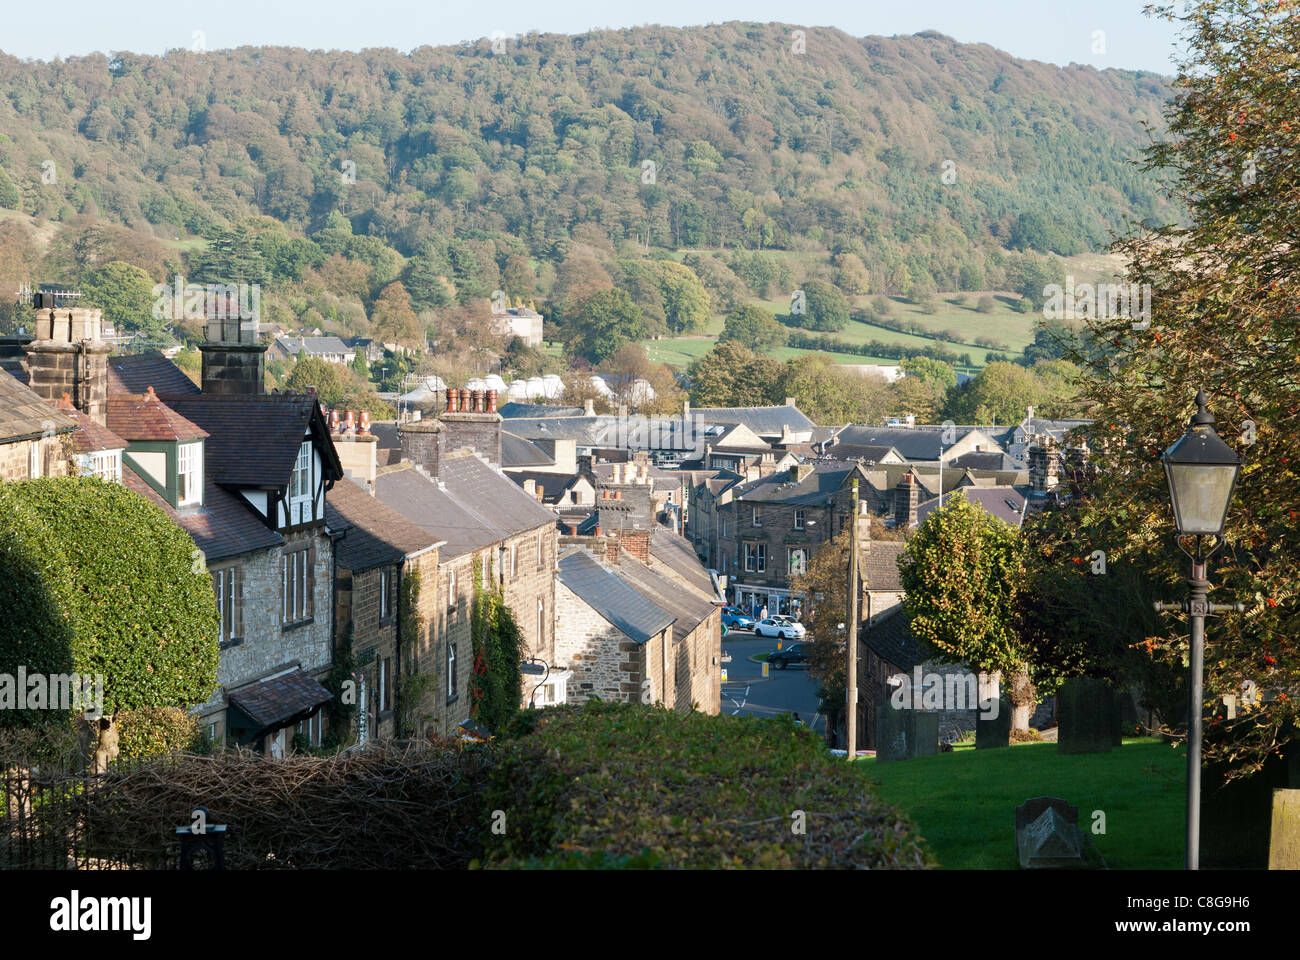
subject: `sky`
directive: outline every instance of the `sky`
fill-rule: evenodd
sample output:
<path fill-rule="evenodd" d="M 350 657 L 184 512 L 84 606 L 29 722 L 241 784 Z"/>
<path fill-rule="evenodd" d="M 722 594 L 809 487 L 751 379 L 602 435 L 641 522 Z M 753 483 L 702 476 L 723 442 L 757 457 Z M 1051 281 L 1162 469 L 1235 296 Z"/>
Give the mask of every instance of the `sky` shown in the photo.
<path fill-rule="evenodd" d="M 833 26 L 855 36 L 909 34 L 935 29 L 962 42 L 988 43 L 1015 56 L 1063 65 L 1071 63 L 1173 74 L 1176 26 L 1142 15 L 1146 0 L 955 0 L 685 0 L 503 0 L 449 4 L 444 0 L 238 0 L 229 3 L 192 0 L 62 0 L 54 9 L 41 3 L 11 3 L 0 24 L 0 50 L 20 58 L 43 59 L 122 51 L 159 55 L 170 49 L 217 49 L 251 45 L 286 45 L 314 49 L 411 48 L 453 44 L 492 36 L 497 30 L 508 37 L 534 30 L 567 34 L 644 25 L 686 26 L 737 20 L 786 23 L 796 27 Z"/>

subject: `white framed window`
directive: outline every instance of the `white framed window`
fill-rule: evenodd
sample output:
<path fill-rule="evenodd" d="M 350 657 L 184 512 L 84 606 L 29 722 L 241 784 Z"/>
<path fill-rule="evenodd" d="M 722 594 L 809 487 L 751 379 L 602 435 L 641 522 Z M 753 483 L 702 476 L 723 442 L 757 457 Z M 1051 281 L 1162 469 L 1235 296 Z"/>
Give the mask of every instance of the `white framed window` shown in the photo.
<path fill-rule="evenodd" d="M 456 645 L 454 641 L 449 640 L 447 648 L 447 693 L 449 700 L 457 696 L 456 658 Z"/>
<path fill-rule="evenodd" d="M 766 568 L 766 544 L 761 542 L 745 542 L 744 547 L 744 568 L 746 572 L 764 573 Z"/>
<path fill-rule="evenodd" d="M 181 506 L 200 502 L 202 498 L 203 470 L 202 442 L 180 444 L 178 448 L 177 493 L 177 505 Z"/>
<path fill-rule="evenodd" d="M 757 507 L 752 507 L 752 526 L 756 528 L 761 527 L 761 524 L 759 515 L 759 511 Z"/>
<path fill-rule="evenodd" d="M 379 711 L 386 711 L 389 707 L 389 679 L 388 675 L 389 663 L 389 658 L 381 658 L 378 663 L 377 701 Z"/>
<path fill-rule="evenodd" d="M 282 556 L 282 624 L 299 623 L 312 617 L 313 609 L 315 547 L 310 547 L 286 553 Z"/>
<path fill-rule="evenodd" d="M 32 441 L 29 445 L 29 479 L 37 479 L 41 477 L 41 459 L 40 440 Z"/>
<path fill-rule="evenodd" d="M 793 514 L 793 528 L 796 530 L 801 530 L 805 529 L 805 511 L 801 509 L 796 509 Z"/>
<path fill-rule="evenodd" d="M 536 538 L 537 569 L 542 569 L 544 565 L 544 546 L 543 531 L 538 531 Z"/>
<path fill-rule="evenodd" d="M 295 524 L 307 522 L 315 518 L 312 508 L 313 497 L 311 482 L 312 447 L 311 441 L 304 441 L 301 445 L 290 482 L 290 508 L 289 524 Z"/>
<path fill-rule="evenodd" d="M 457 605 L 456 578 L 456 571 L 454 567 L 448 567 L 448 599 L 447 601 L 449 610 L 454 611 Z"/>
<path fill-rule="evenodd" d="M 807 573 L 808 559 L 808 548 L 802 547 L 789 549 L 789 576 L 800 576 Z"/>
<path fill-rule="evenodd" d="M 228 567 L 211 571 L 211 575 L 219 613 L 219 642 L 226 643 L 239 639 L 243 636 L 242 571 L 237 567 Z"/>
<path fill-rule="evenodd" d="M 510 548 L 510 560 L 509 571 L 512 579 L 518 576 L 517 562 L 518 548 L 518 544 L 512 544 Z"/>
<path fill-rule="evenodd" d="M 379 599 L 380 603 L 380 619 L 385 621 L 390 615 L 390 610 L 391 572 L 387 569 L 381 569 L 380 574 Z"/>
<path fill-rule="evenodd" d="M 538 649 L 542 646 L 545 640 L 545 606 L 542 598 L 538 598 L 537 603 L 537 639 Z"/>

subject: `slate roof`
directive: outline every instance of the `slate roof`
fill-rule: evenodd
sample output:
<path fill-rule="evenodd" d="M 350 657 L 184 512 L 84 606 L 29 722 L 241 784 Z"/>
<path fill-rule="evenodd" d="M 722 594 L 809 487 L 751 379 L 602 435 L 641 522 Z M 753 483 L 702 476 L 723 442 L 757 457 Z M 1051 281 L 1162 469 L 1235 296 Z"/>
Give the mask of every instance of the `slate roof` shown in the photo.
<path fill-rule="evenodd" d="M 48 427 L 58 434 L 71 432 L 78 426 L 77 421 L 48 404 L 36 393 L 12 376 L 0 374 L 0 443 L 13 442 L 42 436 Z"/>
<path fill-rule="evenodd" d="M 503 467 L 508 468 L 539 466 L 553 466 L 556 461 L 536 444 L 529 440 L 503 430 L 501 434 L 501 454 Z"/>
<path fill-rule="evenodd" d="M 302 350 L 307 356 L 320 355 L 346 354 L 353 351 L 338 336 L 302 337 L 282 336 L 275 339 L 278 346 L 291 355 L 295 355 Z"/>
<path fill-rule="evenodd" d="M 376 476 L 376 495 L 381 501 L 446 544 L 440 551 L 440 558 L 458 557 L 507 537 L 555 523 L 555 514 L 528 495 L 507 476 L 493 468 L 477 455 L 444 458 L 440 464 L 440 477 L 436 481 L 406 463 Z"/>
<path fill-rule="evenodd" d="M 164 510 L 173 521 L 190 535 L 209 563 L 256 551 L 264 550 L 283 544 L 283 538 L 258 518 L 239 497 L 224 490 L 210 480 L 205 483 L 203 507 L 186 507 L 180 512 L 128 466 L 122 465 L 123 486 L 143 496 Z"/>
<path fill-rule="evenodd" d="M 873 444 L 839 443 L 826 446 L 818 452 L 839 459 L 850 460 L 859 459 L 873 464 L 882 460 L 892 452 L 903 460 L 908 459 L 891 444 Z"/>
<path fill-rule="evenodd" d="M 511 471 L 506 475 L 522 489 L 526 481 L 531 480 L 543 491 L 543 502 L 549 504 L 557 504 L 564 496 L 581 478 L 577 475 L 528 471 Z"/>
<path fill-rule="evenodd" d="M 1021 491 L 1013 487 L 1000 486 L 990 487 L 968 487 L 958 487 L 944 494 L 945 498 L 956 496 L 964 496 L 969 500 L 980 505 L 988 512 L 1014 527 L 1019 528 L 1023 523 L 1026 498 Z M 919 505 L 917 511 L 918 523 L 922 522 L 939 506 L 939 497 Z"/>
<path fill-rule="evenodd" d="M 872 540 L 866 555 L 861 573 L 862 581 L 869 592 L 903 592 L 897 560 L 907 544 L 902 541 Z"/>
<path fill-rule="evenodd" d="M 558 566 L 559 581 L 619 630 L 635 642 L 642 644 L 674 623 L 676 617 L 660 607 L 585 551 L 579 548 L 559 559 Z"/>
<path fill-rule="evenodd" d="M 829 449 L 837 456 L 840 448 L 845 444 L 868 446 L 892 446 L 908 460 L 936 461 L 940 458 L 942 449 L 950 448 L 953 443 L 943 443 L 942 428 L 927 429 L 920 427 L 907 428 L 864 425 L 848 425 L 837 436 L 839 443 Z M 959 441 L 972 431 L 980 428 L 957 426 L 955 441 Z"/>
<path fill-rule="evenodd" d="M 628 558 L 614 568 L 618 576 L 651 603 L 675 618 L 672 624 L 672 639 L 674 643 L 680 643 L 717 609 L 711 600 L 692 591 L 682 589 L 680 585 L 669 577 L 648 567 L 635 558 Z"/>
<path fill-rule="evenodd" d="M 106 421 L 109 429 L 123 439 L 130 441 L 160 441 L 169 442 L 202 440 L 210 437 L 207 431 L 159 399 L 151 387 L 143 394 L 113 394 L 108 397 Z"/>
<path fill-rule="evenodd" d="M 398 562 L 408 555 L 430 548 L 439 542 L 432 534 L 377 499 L 351 480 L 337 483 L 328 493 L 326 499 L 327 524 L 332 529 L 346 529 L 344 536 L 338 541 L 336 551 L 340 567 L 354 571 L 366 570 Z"/>
<path fill-rule="evenodd" d="M 689 541 L 666 527 L 658 525 L 651 531 L 650 554 L 653 561 L 662 563 L 712 600 L 716 593 L 713 579 L 701 563 Z"/>
<path fill-rule="evenodd" d="M 337 479 L 343 472 L 323 418 L 312 416 L 319 408 L 315 397 L 310 394 L 276 393 L 267 395 L 202 395 L 165 398 L 167 405 L 208 431 L 207 470 L 217 483 L 241 487 L 283 487 L 290 479 L 303 439 L 313 427 L 324 440 L 321 446 L 323 459 Z"/>
<path fill-rule="evenodd" d="M 802 481 L 795 483 L 789 482 L 789 471 L 779 471 L 766 477 L 738 485 L 734 491 L 734 498 L 745 502 L 780 503 L 799 505 L 824 505 L 829 498 L 835 495 L 859 466 L 855 461 L 819 461 L 806 465 L 812 468 Z"/>
<path fill-rule="evenodd" d="M 959 468 L 1002 471 L 1016 469 L 1016 461 L 1005 453 L 1000 451 L 980 451 L 967 453 L 948 461 L 948 465 Z"/>
<path fill-rule="evenodd" d="M 312 711 L 332 698 L 332 694 L 299 667 L 286 674 L 252 684 L 229 693 L 228 700 L 263 729 Z"/>
<path fill-rule="evenodd" d="M 515 402 L 509 402 L 499 407 L 499 411 L 504 419 L 529 418 L 578 417 L 582 416 L 585 411 L 583 407 L 546 405 Z"/>
<path fill-rule="evenodd" d="M 912 634 L 908 617 L 900 608 L 874 626 L 866 628 L 860 634 L 861 641 L 892 667 L 909 672 L 933 656 L 927 645 Z"/>
<path fill-rule="evenodd" d="M 156 352 L 137 354 L 112 356 L 108 357 L 107 384 L 109 395 L 120 394 L 144 394 L 151 386 L 158 396 L 194 395 L 200 393 L 200 388 L 172 361 Z"/>
<path fill-rule="evenodd" d="M 783 432 L 783 428 L 788 426 L 791 433 L 810 432 L 816 431 L 816 425 L 794 405 L 778 406 L 715 408 L 691 408 L 691 418 L 699 417 L 707 423 L 726 424 L 743 424 L 759 436 L 779 437 Z"/>

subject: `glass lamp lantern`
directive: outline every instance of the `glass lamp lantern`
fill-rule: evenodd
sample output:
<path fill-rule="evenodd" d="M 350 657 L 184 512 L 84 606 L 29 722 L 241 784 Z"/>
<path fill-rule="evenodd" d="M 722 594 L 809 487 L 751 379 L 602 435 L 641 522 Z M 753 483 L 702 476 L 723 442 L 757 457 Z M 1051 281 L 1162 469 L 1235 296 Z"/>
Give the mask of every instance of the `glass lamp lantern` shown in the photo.
<path fill-rule="evenodd" d="M 1165 469 L 1178 533 L 1182 536 L 1216 536 L 1222 533 L 1242 463 L 1236 452 L 1220 438 L 1214 428 L 1215 418 L 1207 409 L 1207 396 L 1199 390 L 1197 396 L 1198 411 L 1191 419 L 1187 432 L 1164 452 L 1161 458 Z"/>

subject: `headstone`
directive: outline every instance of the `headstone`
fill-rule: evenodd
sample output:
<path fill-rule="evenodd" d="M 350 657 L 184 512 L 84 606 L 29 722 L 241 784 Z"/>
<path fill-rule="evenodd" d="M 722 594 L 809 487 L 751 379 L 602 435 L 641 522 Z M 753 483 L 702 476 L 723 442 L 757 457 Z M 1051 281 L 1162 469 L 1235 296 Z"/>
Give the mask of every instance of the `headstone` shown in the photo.
<path fill-rule="evenodd" d="M 1078 868 L 1088 866 L 1084 837 L 1077 826 L 1078 814 L 1076 807 L 1059 798 L 1039 797 L 1027 801 L 1016 809 L 1016 834 L 1018 859 L 1022 868 Z"/>
<path fill-rule="evenodd" d="M 1248 777 L 1226 780 L 1226 767 L 1221 764 L 1206 764 L 1202 776 L 1200 850 L 1200 864 L 1203 869 L 1266 869 L 1270 861 L 1270 823 L 1275 813 L 1275 793 L 1300 790 L 1300 744 L 1292 743 L 1284 747 L 1282 756 L 1271 755 L 1265 760 L 1262 769 Z"/>
<path fill-rule="evenodd" d="M 1092 678 L 1072 678 L 1062 685 L 1058 694 L 1059 711 L 1058 754 L 1108 753 L 1114 746 L 1116 730 L 1114 692 L 1106 680 Z"/>
<path fill-rule="evenodd" d="M 1012 715 L 1011 704 L 1004 698 L 999 698 L 997 717 L 988 717 L 983 707 L 976 713 L 975 734 L 975 746 L 976 750 L 1009 746 Z"/>
<path fill-rule="evenodd" d="M 890 762 L 938 754 L 939 712 L 898 709 L 886 702 L 877 706 L 876 717 L 876 763 Z"/>
<path fill-rule="evenodd" d="M 1270 833 L 1268 866 L 1270 870 L 1300 870 L 1300 789 L 1276 789 L 1273 793 L 1273 803 Z"/>

